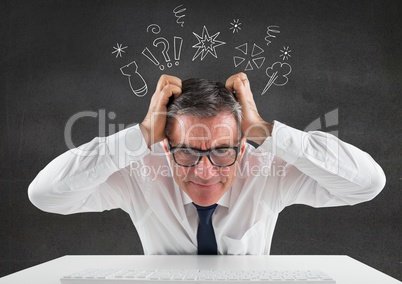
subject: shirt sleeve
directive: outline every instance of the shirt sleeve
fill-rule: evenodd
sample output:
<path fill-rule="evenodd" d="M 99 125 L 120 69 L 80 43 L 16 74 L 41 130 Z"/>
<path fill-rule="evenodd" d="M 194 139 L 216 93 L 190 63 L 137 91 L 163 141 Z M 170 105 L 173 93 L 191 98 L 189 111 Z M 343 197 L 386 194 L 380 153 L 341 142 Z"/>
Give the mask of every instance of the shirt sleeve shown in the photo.
<path fill-rule="evenodd" d="M 262 149 L 272 153 L 279 161 L 276 167 L 282 162 L 283 171 L 277 182 L 277 188 L 280 192 L 280 208 L 293 204 L 304 204 L 316 207 L 322 207 L 348 205 L 352 205 L 373 199 L 385 186 L 386 179 L 383 171 L 370 155 L 354 146 L 342 141 L 333 135 L 321 131 L 304 132 L 275 121 L 272 135 L 261 145 Z"/>
<path fill-rule="evenodd" d="M 121 207 L 127 186 L 122 175 L 119 171 L 129 166 L 132 161 L 139 160 L 149 153 L 149 150 L 138 125 L 117 132 L 107 137 L 98 137 L 87 143 L 66 152 L 54 159 L 37 175 L 28 188 L 28 195 L 31 202 L 41 210 L 54 213 L 66 214 L 95 211 L 103 211 Z"/>

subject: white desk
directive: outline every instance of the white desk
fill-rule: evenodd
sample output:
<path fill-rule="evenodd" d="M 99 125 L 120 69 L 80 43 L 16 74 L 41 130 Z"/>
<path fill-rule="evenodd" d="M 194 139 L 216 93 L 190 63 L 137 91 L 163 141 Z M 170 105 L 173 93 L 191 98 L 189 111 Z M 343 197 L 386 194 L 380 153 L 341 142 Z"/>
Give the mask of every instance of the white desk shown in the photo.
<path fill-rule="evenodd" d="M 0 284 L 21 284 L 25 283 L 52 284 L 60 284 L 60 278 L 65 275 L 89 268 L 154 268 L 163 267 L 172 269 L 177 268 L 224 269 L 256 269 L 299 270 L 317 269 L 326 273 L 336 280 L 338 284 L 396 284 L 401 282 L 362 263 L 347 256 L 193 256 L 148 256 L 137 255 L 133 256 L 65 256 L 21 271 L 4 277 L 0 279 Z"/>

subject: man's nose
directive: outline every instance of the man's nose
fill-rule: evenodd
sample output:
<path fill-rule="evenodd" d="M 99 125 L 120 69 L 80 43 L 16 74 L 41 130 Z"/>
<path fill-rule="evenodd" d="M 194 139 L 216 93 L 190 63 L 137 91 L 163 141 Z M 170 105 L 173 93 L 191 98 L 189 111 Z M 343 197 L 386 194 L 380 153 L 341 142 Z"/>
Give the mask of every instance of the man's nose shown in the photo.
<path fill-rule="evenodd" d="M 206 155 L 204 155 L 199 162 L 195 167 L 195 174 L 205 180 L 209 179 L 217 175 L 217 170 L 216 166 L 212 165 L 212 164 Z"/>

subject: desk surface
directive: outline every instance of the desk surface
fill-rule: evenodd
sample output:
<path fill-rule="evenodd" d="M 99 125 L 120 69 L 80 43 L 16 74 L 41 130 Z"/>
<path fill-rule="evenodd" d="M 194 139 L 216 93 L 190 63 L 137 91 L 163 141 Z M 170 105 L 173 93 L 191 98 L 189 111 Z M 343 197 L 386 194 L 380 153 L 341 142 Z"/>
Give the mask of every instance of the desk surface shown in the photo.
<path fill-rule="evenodd" d="M 131 256 L 127 255 L 121 256 L 111 256 L 65 256 L 21 271 L 4 277 L 0 279 L 0 284 L 38 283 L 45 284 L 60 284 L 60 278 L 65 275 L 89 268 L 158 268 L 160 267 L 172 269 L 176 268 L 223 269 L 255 269 L 300 270 L 317 269 L 326 273 L 336 280 L 338 284 L 367 284 L 371 283 L 376 284 L 396 284 L 401 282 L 381 272 L 347 256 L 198 256 L 190 255 L 182 256 L 178 255 L 170 256 L 147 256 L 139 255 Z"/>

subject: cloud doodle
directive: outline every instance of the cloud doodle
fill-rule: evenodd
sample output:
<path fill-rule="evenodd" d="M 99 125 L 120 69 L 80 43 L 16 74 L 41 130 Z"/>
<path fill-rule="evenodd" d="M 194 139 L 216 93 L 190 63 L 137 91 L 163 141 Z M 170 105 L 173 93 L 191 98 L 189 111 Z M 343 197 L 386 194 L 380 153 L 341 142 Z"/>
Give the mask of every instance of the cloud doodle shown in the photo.
<path fill-rule="evenodd" d="M 284 86 L 288 82 L 288 78 L 287 76 L 291 73 L 292 69 L 290 65 L 288 63 L 276 62 L 272 65 L 272 66 L 267 68 L 266 71 L 267 76 L 270 78 L 263 91 L 261 95 L 264 95 L 272 85 L 280 86 Z"/>

